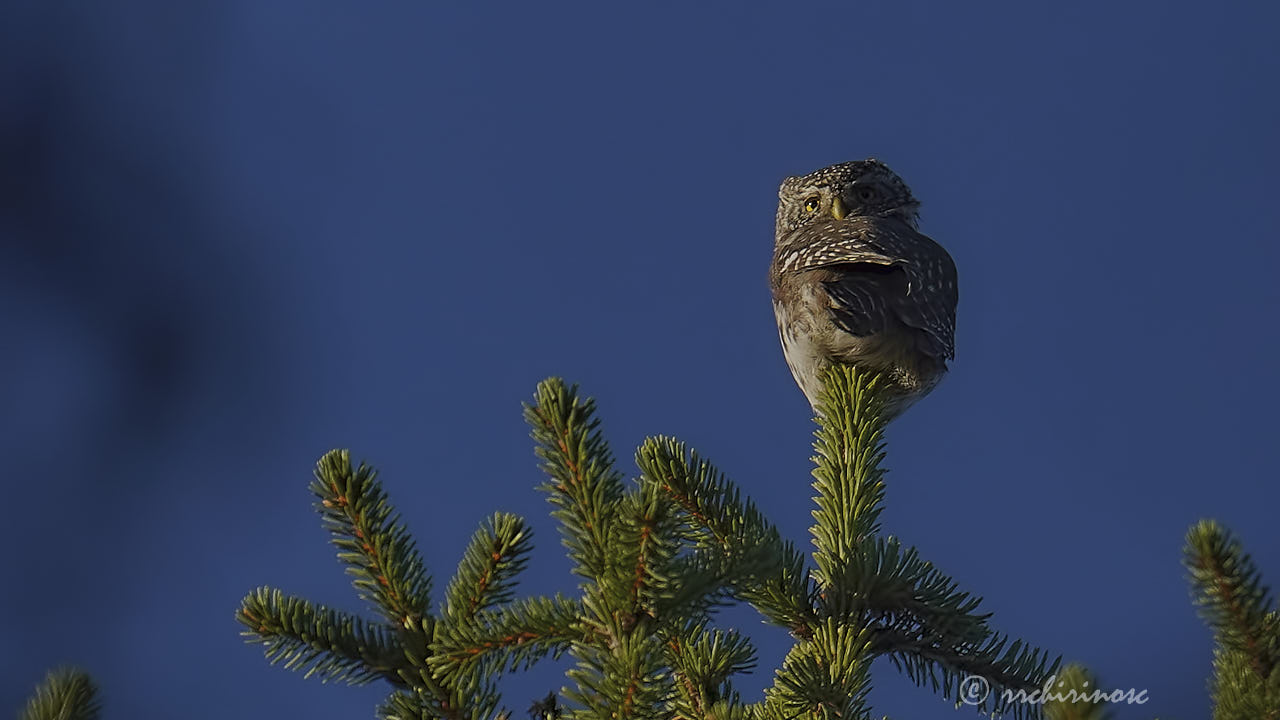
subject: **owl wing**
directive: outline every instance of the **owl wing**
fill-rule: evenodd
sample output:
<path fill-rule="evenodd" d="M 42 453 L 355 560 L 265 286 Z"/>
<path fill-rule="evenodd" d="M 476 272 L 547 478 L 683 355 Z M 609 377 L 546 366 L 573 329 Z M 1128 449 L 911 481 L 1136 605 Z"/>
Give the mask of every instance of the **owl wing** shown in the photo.
<path fill-rule="evenodd" d="M 958 299 L 955 265 L 941 246 L 897 218 L 855 217 L 840 221 L 812 223 L 798 232 L 810 235 L 790 246 L 802 248 L 794 270 L 840 269 L 822 283 L 832 301 L 831 313 L 835 323 L 850 334 L 865 336 L 885 330 L 896 321 L 921 331 L 919 349 L 936 357 L 949 359 L 954 356 L 955 309 Z"/>

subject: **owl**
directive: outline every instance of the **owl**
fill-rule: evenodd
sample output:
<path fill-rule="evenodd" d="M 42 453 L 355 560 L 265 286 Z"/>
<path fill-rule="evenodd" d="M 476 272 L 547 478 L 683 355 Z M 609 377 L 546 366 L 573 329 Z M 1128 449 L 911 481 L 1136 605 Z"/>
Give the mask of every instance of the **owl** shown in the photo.
<path fill-rule="evenodd" d="M 836 362 L 883 374 L 885 419 L 894 419 L 938 384 L 954 356 L 955 315 L 958 299 L 956 266 L 944 248 L 917 230 L 919 204 L 904 181 L 880 161 L 870 159 L 833 165 L 803 176 L 786 178 L 780 186 L 770 280 L 775 315 L 786 360 L 795 379 L 812 406 L 816 408 L 825 369 Z"/>

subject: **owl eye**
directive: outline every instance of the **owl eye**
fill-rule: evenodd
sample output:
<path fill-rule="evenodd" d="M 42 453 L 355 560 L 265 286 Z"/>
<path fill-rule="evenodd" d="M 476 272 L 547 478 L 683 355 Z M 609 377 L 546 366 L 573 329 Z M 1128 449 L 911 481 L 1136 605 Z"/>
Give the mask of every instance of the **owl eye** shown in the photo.
<path fill-rule="evenodd" d="M 820 198 L 816 196 L 805 199 L 803 206 L 806 213 L 810 213 L 814 212 L 818 209 L 820 202 Z"/>
<path fill-rule="evenodd" d="M 857 200 L 864 202 L 870 202 L 874 200 L 879 196 L 875 188 L 870 186 L 854 187 L 854 194 Z"/>

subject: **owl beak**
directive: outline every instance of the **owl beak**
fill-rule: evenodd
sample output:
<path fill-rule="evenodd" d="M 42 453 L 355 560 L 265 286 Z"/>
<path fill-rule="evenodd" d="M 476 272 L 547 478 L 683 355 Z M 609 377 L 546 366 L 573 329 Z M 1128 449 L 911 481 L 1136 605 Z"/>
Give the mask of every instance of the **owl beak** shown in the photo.
<path fill-rule="evenodd" d="M 833 198 L 830 210 L 832 216 L 838 220 L 843 220 L 847 214 L 847 210 L 839 197 Z"/>

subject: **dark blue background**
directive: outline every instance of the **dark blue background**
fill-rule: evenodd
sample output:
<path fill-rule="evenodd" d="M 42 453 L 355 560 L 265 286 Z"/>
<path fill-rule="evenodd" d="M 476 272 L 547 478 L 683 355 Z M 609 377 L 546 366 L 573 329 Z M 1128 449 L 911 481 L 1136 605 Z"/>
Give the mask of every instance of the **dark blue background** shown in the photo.
<path fill-rule="evenodd" d="M 475 525 L 495 508 L 520 513 L 535 524 L 538 544 L 523 589 L 539 593 L 572 588 L 519 410 L 540 378 L 561 374 L 598 398 L 607 434 L 629 472 L 633 448 L 646 434 L 673 433 L 711 457 L 802 544 L 810 521 L 810 414 L 779 352 L 766 283 L 777 185 L 783 176 L 874 154 L 903 175 L 924 203 L 922 229 L 948 246 L 962 275 L 957 360 L 942 387 L 891 427 L 886 526 L 984 598 L 996 626 L 1096 668 L 1107 687 L 1147 689 L 1152 702 L 1119 718 L 1204 717 L 1212 642 L 1191 604 L 1179 556 L 1187 527 L 1214 516 L 1239 533 L 1272 583 L 1280 583 L 1274 461 L 1280 204 L 1275 201 L 1280 119 L 1275 5 L 1166 3 L 861 4 L 633 7 L 232 2 L 78 4 L 9 2 L 0 16 L 2 226 L 4 521 L 0 522 L 0 712 L 12 712 L 51 665 L 78 663 L 100 681 L 108 717 L 370 717 L 385 688 L 325 687 L 267 664 L 239 638 L 233 612 L 244 593 L 263 583 L 347 609 L 360 609 L 315 517 L 306 488 L 314 459 L 336 445 L 376 464 L 442 589 Z M 873 706 L 898 717 L 949 716 L 948 705 L 878 663 Z M 789 642 L 745 612 L 731 616 L 760 638 L 762 667 L 742 683 L 754 699 Z M 549 664 L 506 683 L 515 711 L 562 682 Z"/>

